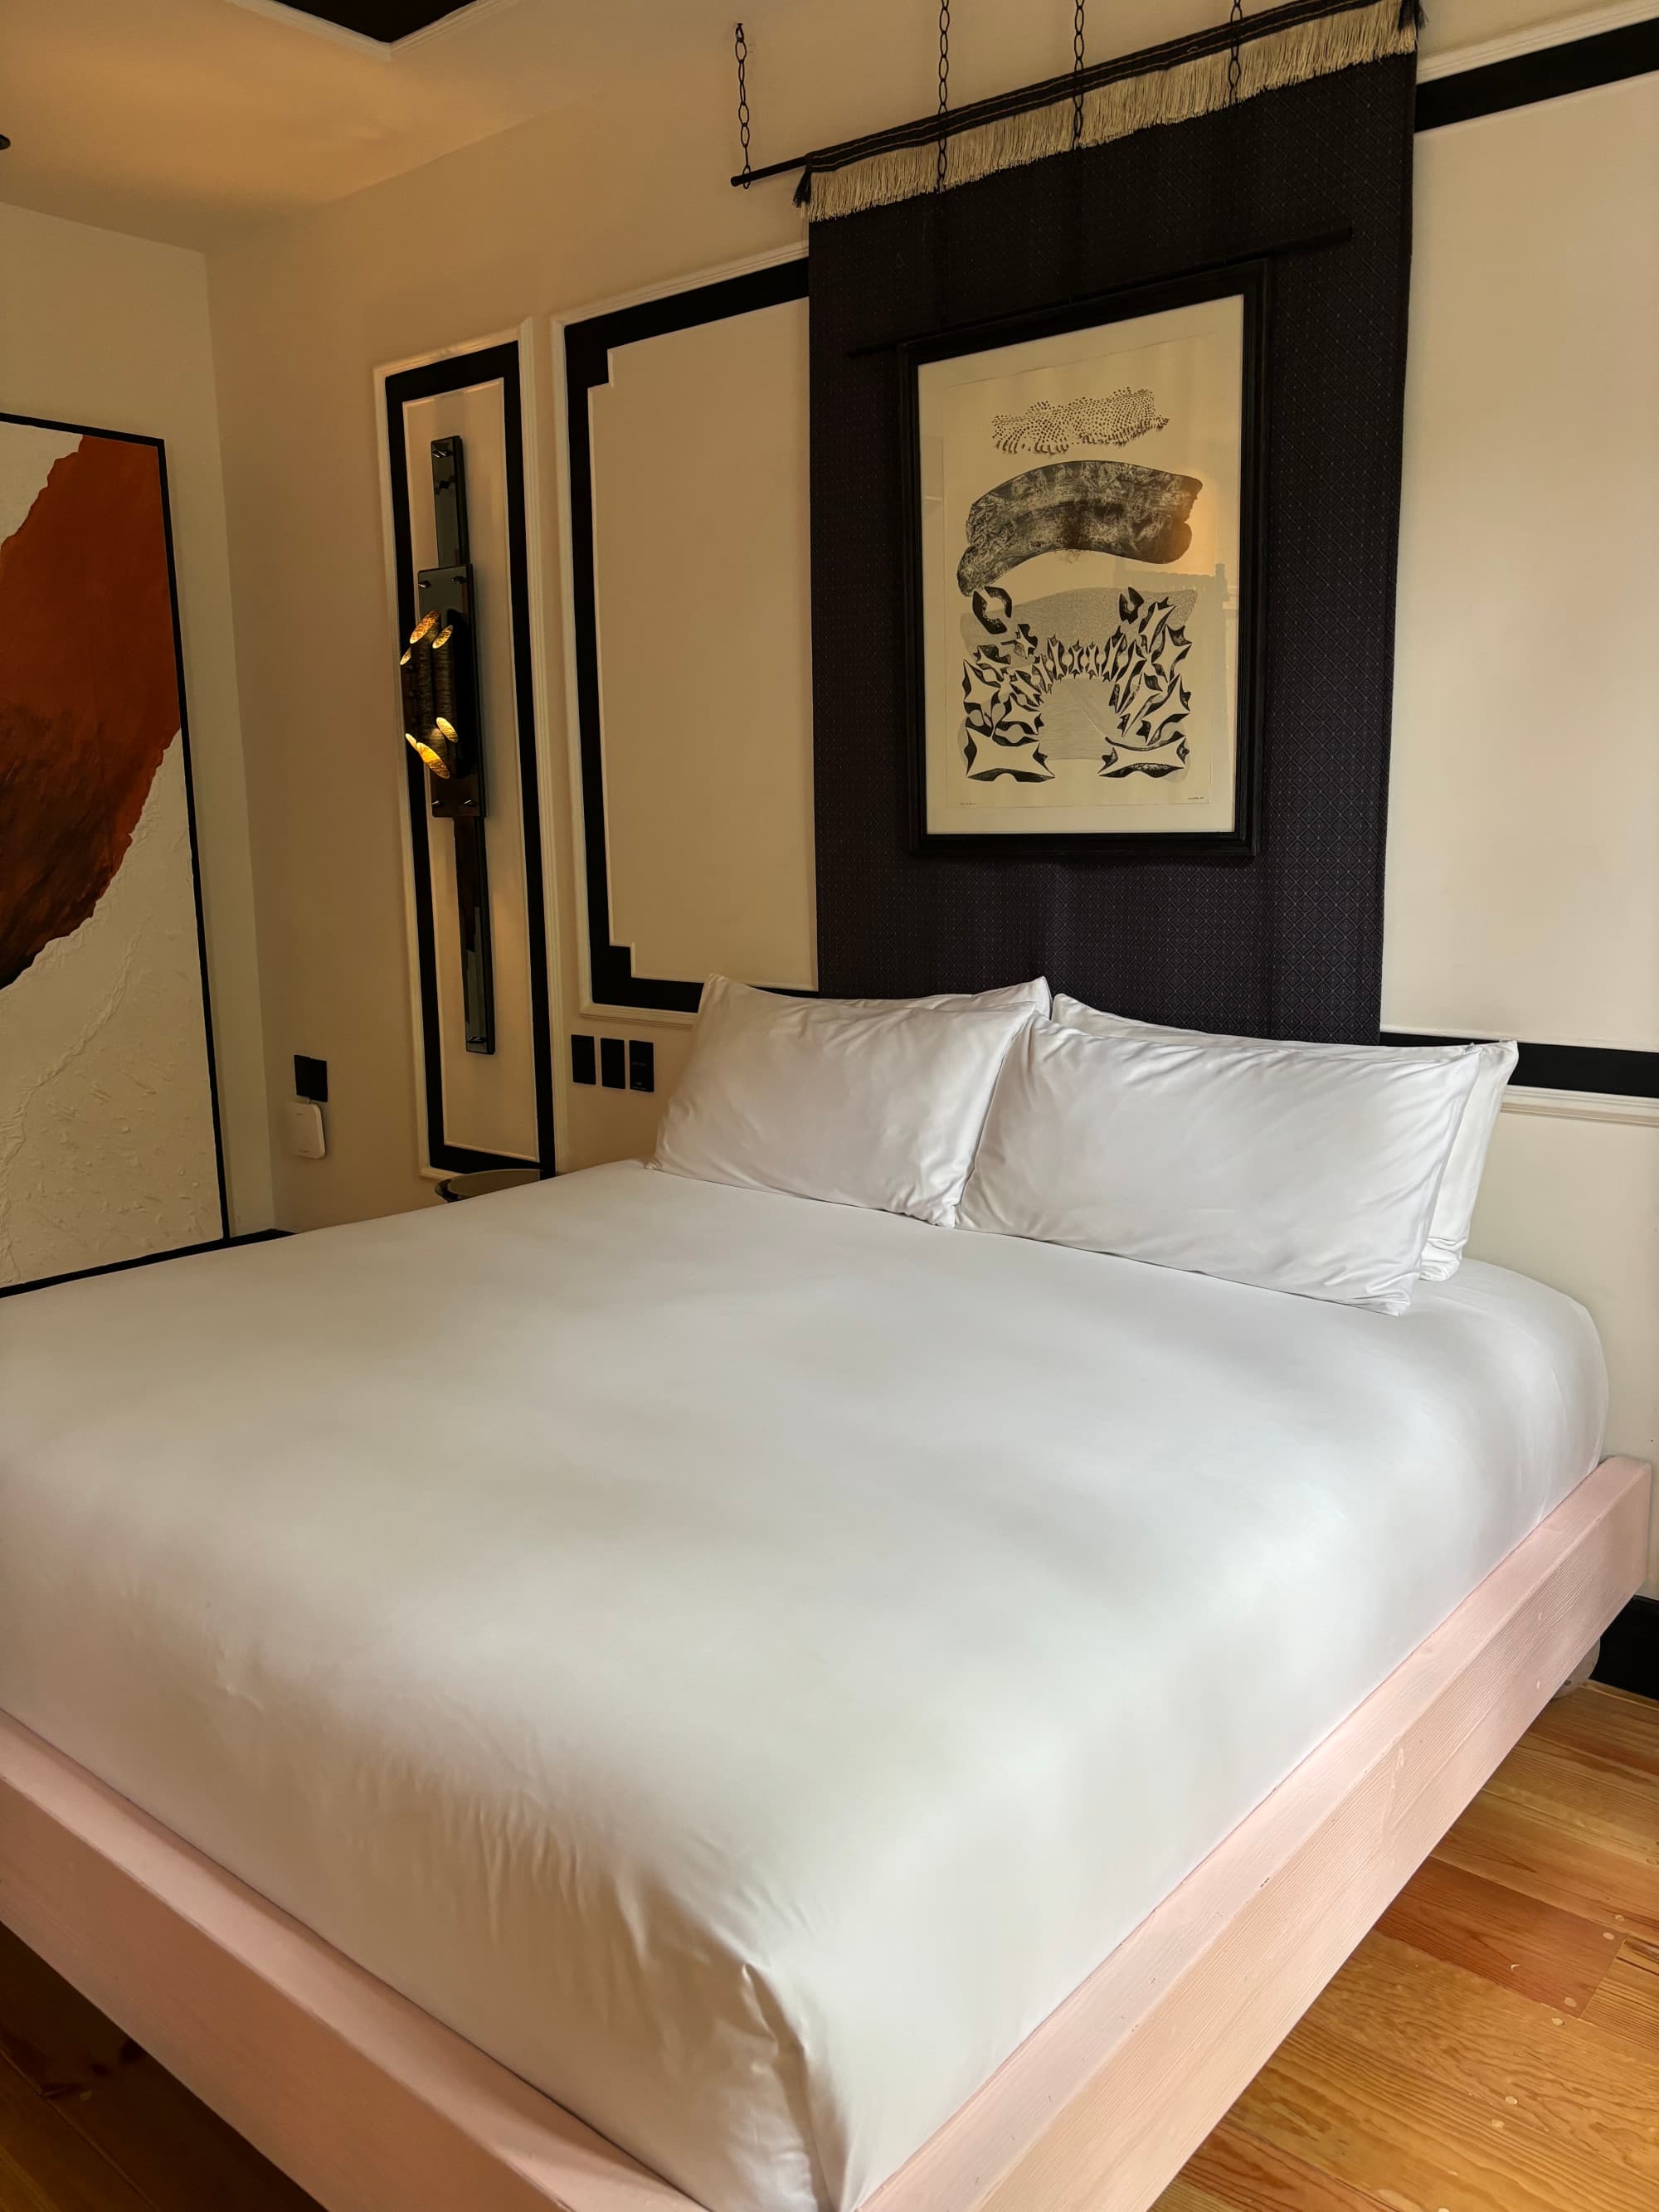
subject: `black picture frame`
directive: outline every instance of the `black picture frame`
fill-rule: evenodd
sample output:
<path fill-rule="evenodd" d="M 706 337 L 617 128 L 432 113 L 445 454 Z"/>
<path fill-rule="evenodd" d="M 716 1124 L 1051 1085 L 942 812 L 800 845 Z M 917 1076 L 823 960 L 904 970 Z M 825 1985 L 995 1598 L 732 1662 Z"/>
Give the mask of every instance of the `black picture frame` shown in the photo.
<path fill-rule="evenodd" d="M 911 848 L 927 854 L 971 852 L 976 859 L 999 854 L 1015 860 L 1049 858 L 1143 860 L 1164 857 L 1250 860 L 1258 849 L 1263 730 L 1267 576 L 1264 489 L 1267 461 L 1267 382 L 1272 262 L 1266 256 L 1115 289 L 1049 308 L 959 327 L 897 346 L 903 478 L 902 543 Z M 1233 823 L 1228 830 L 1184 831 L 937 832 L 928 829 L 927 811 L 927 698 L 918 372 L 930 362 L 1115 323 L 1233 295 L 1242 301 L 1238 639 Z"/>

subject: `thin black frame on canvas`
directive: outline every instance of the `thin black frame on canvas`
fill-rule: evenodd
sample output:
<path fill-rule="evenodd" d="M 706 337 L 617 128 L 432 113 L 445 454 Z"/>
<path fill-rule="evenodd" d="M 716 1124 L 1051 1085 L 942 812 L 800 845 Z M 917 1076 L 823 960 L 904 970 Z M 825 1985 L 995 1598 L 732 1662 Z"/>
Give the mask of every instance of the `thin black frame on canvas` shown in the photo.
<path fill-rule="evenodd" d="M 415 621 L 416 596 L 404 410 L 410 403 L 498 381 L 502 389 L 510 629 L 524 851 L 537 1144 L 536 1160 L 450 1143 L 446 1135 L 434 908 L 428 842 L 427 770 L 410 748 L 405 750 L 428 1164 L 455 1174 L 534 1165 L 544 1178 L 555 1173 L 556 1146 L 550 988 L 529 595 L 521 374 L 519 343 L 510 339 L 389 374 L 385 386 L 391 508 L 400 635 L 406 635 Z"/>
<path fill-rule="evenodd" d="M 721 278 L 565 325 L 563 334 L 567 409 L 566 460 L 569 517 L 569 579 L 580 786 L 589 997 L 596 1007 L 695 1012 L 701 1000 L 702 984 L 634 975 L 630 946 L 614 942 L 611 934 L 594 545 L 593 482 L 588 395 L 610 381 L 610 353 L 615 348 L 806 298 L 809 262 L 803 254 L 728 278 Z"/>
<path fill-rule="evenodd" d="M 198 1240 L 184 1247 L 135 1255 L 128 1261 L 99 1263 L 61 1275 L 3 1286 L 6 1295 L 129 1266 L 219 1247 L 230 1241 L 228 1188 L 212 1012 L 186 690 L 173 533 L 170 489 L 165 440 L 158 436 L 109 429 L 0 410 L 0 422 L 149 447 L 156 456 L 163 528 L 181 750 L 205 1052 L 214 1148 L 216 1196 L 221 1224 L 219 1237 L 204 1246 Z"/>
<path fill-rule="evenodd" d="M 1267 366 L 1271 298 L 1271 260 L 1263 257 L 1105 292 L 1059 307 L 959 328 L 897 347 L 904 479 L 903 539 L 907 693 L 911 735 L 909 774 L 912 846 L 931 854 L 971 849 L 977 859 L 1004 852 L 1010 859 L 1060 858 L 1253 857 L 1258 837 L 1266 607 L 1263 486 L 1267 460 Z M 1239 533 L 1239 617 L 1233 823 L 1227 830 L 1171 831 L 941 832 L 928 829 L 927 811 L 927 695 L 921 511 L 919 369 L 927 363 L 1129 319 L 1236 295 L 1243 301 Z"/>

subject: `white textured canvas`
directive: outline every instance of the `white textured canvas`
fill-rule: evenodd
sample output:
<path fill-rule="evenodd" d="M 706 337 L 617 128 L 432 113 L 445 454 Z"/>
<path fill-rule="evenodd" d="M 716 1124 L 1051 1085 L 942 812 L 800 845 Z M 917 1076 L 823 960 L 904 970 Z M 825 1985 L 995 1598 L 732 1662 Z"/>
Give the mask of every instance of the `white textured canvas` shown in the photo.
<path fill-rule="evenodd" d="M 159 454 L 147 442 L 0 420 L 0 593 L 9 631 L 0 654 L 0 754 L 8 793 L 0 826 L 0 1284 L 22 1283 L 206 1241 L 223 1232 Z"/>

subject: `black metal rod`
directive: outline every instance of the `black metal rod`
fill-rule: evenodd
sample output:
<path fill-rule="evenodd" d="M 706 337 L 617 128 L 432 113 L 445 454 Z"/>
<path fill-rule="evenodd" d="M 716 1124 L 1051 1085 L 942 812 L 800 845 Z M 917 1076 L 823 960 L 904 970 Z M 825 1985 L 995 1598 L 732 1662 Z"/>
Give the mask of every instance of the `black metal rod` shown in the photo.
<path fill-rule="evenodd" d="M 935 114 L 750 170 L 746 180 L 751 184 L 795 172 L 829 172 L 881 153 L 927 145 L 1008 117 L 1064 102 L 1096 88 L 1230 51 L 1232 47 L 1310 22 L 1376 4 L 1376 0 L 1286 0 L 1283 5 L 1236 25 L 1229 23 L 1113 58 L 981 100 L 942 117 Z M 740 187 L 746 179 L 739 173 L 729 180 Z"/>

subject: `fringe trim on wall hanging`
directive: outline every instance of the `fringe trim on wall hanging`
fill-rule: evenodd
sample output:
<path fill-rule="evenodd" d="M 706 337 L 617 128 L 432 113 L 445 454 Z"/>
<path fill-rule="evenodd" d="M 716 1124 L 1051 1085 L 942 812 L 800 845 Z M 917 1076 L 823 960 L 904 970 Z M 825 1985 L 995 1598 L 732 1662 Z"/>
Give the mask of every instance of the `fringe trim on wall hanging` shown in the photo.
<path fill-rule="evenodd" d="M 1419 11 L 1414 0 L 1291 0 L 1291 5 L 1090 70 L 1085 75 L 1078 132 L 1076 83 L 1069 76 L 1037 88 L 1042 102 L 1015 106 L 1011 99 L 987 101 L 951 118 L 944 185 L 940 185 L 938 124 L 923 123 L 868 141 L 872 151 L 860 155 L 858 141 L 805 157 L 797 197 L 811 221 L 824 220 L 967 184 L 999 172 L 1215 112 L 1233 103 L 1316 77 L 1416 51 Z M 980 109 L 1007 110 L 976 122 Z M 1239 64 L 1237 87 L 1231 81 L 1234 52 Z"/>

